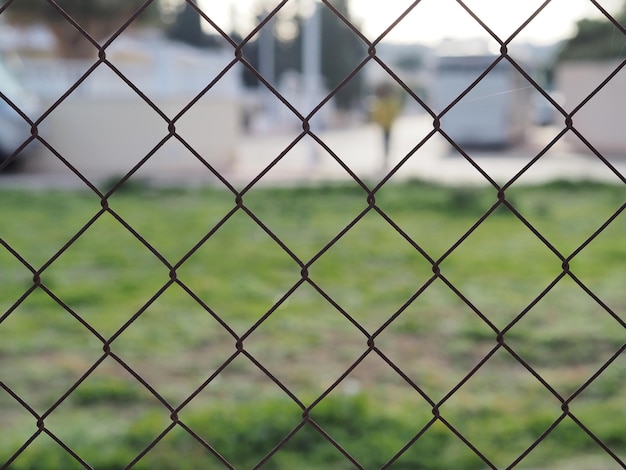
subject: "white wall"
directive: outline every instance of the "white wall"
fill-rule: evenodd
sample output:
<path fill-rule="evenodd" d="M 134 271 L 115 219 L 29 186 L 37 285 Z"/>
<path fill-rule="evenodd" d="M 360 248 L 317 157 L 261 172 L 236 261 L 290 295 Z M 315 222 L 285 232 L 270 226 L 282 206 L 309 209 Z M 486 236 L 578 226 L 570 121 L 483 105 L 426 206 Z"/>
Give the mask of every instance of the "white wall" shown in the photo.
<path fill-rule="evenodd" d="M 64 60 L 43 57 L 23 60 L 15 70 L 25 88 L 41 97 L 43 113 L 79 81 L 83 81 L 43 120 L 40 133 L 59 153 L 88 178 L 106 178 L 126 174 L 164 138 L 169 134 L 167 121 L 133 90 L 112 68 L 96 59 Z M 217 77 L 226 72 L 176 123 L 176 132 L 208 162 L 219 171 L 232 164 L 237 140 L 242 133 L 243 91 L 240 63 L 231 68 L 235 54 L 220 50 L 200 50 L 168 41 L 157 35 L 116 39 L 106 51 L 107 58 L 120 73 L 129 80 L 171 120 L 176 116 Z M 153 155 L 138 175 L 153 178 L 166 179 L 191 174 L 210 173 L 178 139 L 172 138 Z M 66 172 L 67 168 L 44 146 L 39 146 L 37 154 L 29 158 L 28 167 L 33 171 Z M 95 63 L 99 66 L 87 73 Z"/>
<path fill-rule="evenodd" d="M 167 122 L 141 99 L 81 97 L 70 97 L 44 120 L 41 134 L 52 147 L 88 178 L 98 179 L 124 175 L 129 171 L 169 134 Z M 233 163 L 236 140 L 241 132 L 240 107 L 234 99 L 224 98 L 198 101 L 176 124 L 176 132 L 207 161 L 218 170 L 223 170 Z M 210 173 L 176 138 L 172 138 L 154 154 L 138 174 L 150 178 L 166 179 L 203 172 Z M 28 165 L 31 170 L 53 172 L 67 172 L 66 168 L 46 147 L 40 146 L 37 153 L 30 158 Z M 188 103 L 188 99 L 170 98 L 159 103 L 160 109 L 171 119 Z"/>
<path fill-rule="evenodd" d="M 626 70 L 622 70 L 613 79 L 573 116 L 573 126 L 599 151 L 604 153 L 626 155 L 626 132 L 624 132 L 624 122 L 626 115 Z M 573 62 L 563 64 L 558 68 L 556 77 L 557 87 L 564 97 L 564 109 L 569 113 L 575 108 L 618 66 L 619 62 Z M 588 148 L 572 133 L 567 133 L 567 141 L 579 150 L 589 152 Z M 561 118 L 557 122 L 561 126 Z"/>

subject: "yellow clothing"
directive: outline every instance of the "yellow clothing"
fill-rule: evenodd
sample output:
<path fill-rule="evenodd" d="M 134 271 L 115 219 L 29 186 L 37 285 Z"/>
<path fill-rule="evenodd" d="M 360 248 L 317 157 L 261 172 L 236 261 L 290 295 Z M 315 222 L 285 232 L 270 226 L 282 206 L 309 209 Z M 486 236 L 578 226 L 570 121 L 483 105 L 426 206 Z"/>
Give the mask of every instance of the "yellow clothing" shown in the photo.
<path fill-rule="evenodd" d="M 375 99 L 372 105 L 371 114 L 371 119 L 376 123 L 381 126 L 383 130 L 388 131 L 390 130 L 400 110 L 400 105 L 398 100 L 391 96 L 386 97 L 380 97 Z"/>

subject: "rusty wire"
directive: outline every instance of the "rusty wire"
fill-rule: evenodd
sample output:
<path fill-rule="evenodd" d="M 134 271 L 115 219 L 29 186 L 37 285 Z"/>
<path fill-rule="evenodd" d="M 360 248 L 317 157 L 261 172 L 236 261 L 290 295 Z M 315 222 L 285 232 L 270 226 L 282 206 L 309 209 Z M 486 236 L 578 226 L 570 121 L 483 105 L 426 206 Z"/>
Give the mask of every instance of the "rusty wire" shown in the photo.
<path fill-rule="evenodd" d="M 507 334 L 562 278 L 569 277 L 625 329 L 626 323 L 569 269 L 570 262 L 624 211 L 624 204 L 583 243 L 570 254 L 561 253 L 515 207 L 507 198 L 506 191 L 529 169 L 567 132 L 572 132 L 625 184 L 626 179 L 575 127 L 575 114 L 626 65 L 625 60 L 581 102 L 568 113 L 550 96 L 508 52 L 508 46 L 519 34 L 552 0 L 546 0 L 507 38 L 501 38 L 462 0 L 455 1 L 500 47 L 500 53 L 479 76 L 439 113 L 430 108 L 377 54 L 376 47 L 406 15 L 420 8 L 421 0 L 416 0 L 378 37 L 372 41 L 334 7 L 331 0 L 321 0 L 322 7 L 330 11 L 359 38 L 367 52 L 361 62 L 306 115 L 301 114 L 244 56 L 243 49 L 278 13 L 289 0 L 282 0 L 238 43 L 193 2 L 188 2 L 215 30 L 232 49 L 233 59 L 216 77 L 208 77 L 206 86 L 175 117 L 169 117 L 107 58 L 107 49 L 155 0 L 147 0 L 102 44 L 96 40 L 53 0 L 47 0 L 97 51 L 97 59 L 34 123 L 0 91 L 0 95 L 32 128 L 32 135 L 8 160 L 14 159 L 33 139 L 39 141 L 89 188 L 100 198 L 102 208 L 41 266 L 33 266 L 0 237 L 0 244 L 33 275 L 33 284 L 0 318 L 0 326 L 34 290 L 41 289 L 61 307 L 85 327 L 102 344 L 102 354 L 84 374 L 42 414 L 37 413 L 27 402 L 1 380 L 0 387 L 33 417 L 36 423 L 36 431 L 1 467 L 8 468 L 40 435 L 46 434 L 86 469 L 91 466 L 49 429 L 44 421 L 109 357 L 130 373 L 170 413 L 171 423 L 127 465 L 132 468 L 175 428 L 183 429 L 227 468 L 235 468 L 217 449 L 186 425 L 178 415 L 237 357 L 244 356 L 283 391 L 302 410 L 302 419 L 254 468 L 263 466 L 306 425 L 310 425 L 356 468 L 367 468 L 367 462 L 359 462 L 313 418 L 312 411 L 323 400 L 371 354 L 378 356 L 431 407 L 433 416 L 384 466 L 390 467 L 437 422 L 442 423 L 489 468 L 497 467 L 441 413 L 441 408 L 498 350 L 504 350 L 520 364 L 561 403 L 561 414 L 508 468 L 517 465 L 566 418 L 573 420 L 618 465 L 626 469 L 626 463 L 570 410 L 569 404 L 626 350 L 625 344 L 570 396 L 563 396 L 507 343 Z M 161 117 L 168 134 L 106 193 L 101 191 L 39 134 L 37 127 L 99 67 L 108 67 Z M 239 191 L 176 132 L 176 122 L 230 70 L 237 65 L 243 65 L 301 122 L 302 130 L 274 160 Z M 162 263 L 170 274 L 170 279 L 109 338 L 102 335 L 42 282 L 41 275 L 54 263 L 105 213 L 111 215 Z M 235 197 L 235 206 L 178 261 L 171 263 L 107 203 L 108 199 L 127 181 L 170 139 L 175 139 L 187 148 Z M 311 138 L 340 165 L 364 191 L 367 206 L 309 260 L 301 259 L 245 204 L 246 194 L 306 136 Z M 369 187 L 310 127 L 310 120 L 369 62 L 377 63 L 433 120 L 433 127 L 375 187 Z M 508 62 L 563 116 L 565 128 L 504 185 L 499 184 L 441 127 L 441 119 L 475 88 L 500 62 Z M 439 259 L 434 259 L 393 220 L 376 202 L 376 194 L 409 159 L 435 135 L 440 135 L 497 191 L 498 199 Z M 241 336 L 177 276 L 177 270 L 237 212 L 246 213 L 300 268 L 300 278 Z M 219 367 L 178 406 L 172 405 L 119 355 L 114 352 L 114 342 L 173 284 L 178 285 L 209 313 L 233 339 L 234 351 Z M 432 276 L 399 308 L 384 321 L 376 331 L 370 332 L 345 310 L 319 285 L 309 277 L 309 269 L 371 211 L 378 214 L 432 266 Z M 506 206 L 541 243 L 561 262 L 562 270 L 541 293 L 501 330 L 452 283 L 440 269 L 440 265 L 501 206 Z M 307 406 L 277 377 L 246 349 L 246 341 L 302 284 L 308 284 L 353 325 L 362 335 L 364 351 L 326 390 Z M 436 280 L 440 280 L 494 333 L 495 345 L 467 374 L 438 401 L 431 397 L 377 346 L 376 339 Z M 625 29 L 595 1 L 590 1 L 625 35 Z M 0 13 L 4 12 L 15 0 L 8 0 L 0 9 Z"/>

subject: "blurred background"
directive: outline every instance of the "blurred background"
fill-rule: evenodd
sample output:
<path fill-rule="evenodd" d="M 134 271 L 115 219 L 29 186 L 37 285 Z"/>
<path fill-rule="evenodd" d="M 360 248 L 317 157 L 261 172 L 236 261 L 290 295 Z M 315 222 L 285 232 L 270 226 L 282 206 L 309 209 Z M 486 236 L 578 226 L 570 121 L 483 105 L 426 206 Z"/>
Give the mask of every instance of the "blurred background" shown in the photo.
<path fill-rule="evenodd" d="M 23 171 L 53 175 L 68 173 L 67 163 L 90 179 L 127 173 L 150 153 L 150 159 L 138 169 L 143 176 L 155 178 L 187 178 L 206 168 L 202 159 L 221 172 L 245 176 L 262 170 L 301 134 L 305 118 L 341 158 L 371 173 L 379 170 L 384 149 L 380 127 L 372 115 L 377 86 L 390 85 L 399 106 L 392 124 L 390 163 L 397 163 L 432 130 L 433 117 L 439 115 L 444 136 L 434 135 L 421 160 L 458 153 L 457 146 L 478 158 L 496 153 L 528 159 L 548 145 L 560 155 L 592 155 L 596 149 L 613 162 L 626 153 L 626 136 L 619 131 L 626 81 L 619 72 L 579 110 L 579 104 L 618 67 L 626 52 L 626 37 L 618 26 L 626 20 L 626 9 L 622 0 L 599 2 L 554 0 L 542 6 L 540 1 L 508 2 L 501 4 L 479 0 L 464 2 L 468 9 L 453 0 L 385 3 L 369 0 L 337 0 L 325 4 L 316 0 L 160 1 L 59 2 L 75 23 L 43 0 L 6 1 L 0 14 L 0 73 L 4 130 L 0 135 L 2 158 L 21 163 Z M 345 177 L 323 163 L 327 152 L 314 143 L 291 149 L 282 174 L 311 173 L 311 167 L 328 176 Z M 428 170 L 417 156 L 401 169 L 411 175 Z M 571 131 L 563 133 L 566 115 L 574 111 L 573 125 L 586 139 Z M 30 134 L 34 122 L 44 145 Z M 169 123 L 174 122 L 177 138 L 170 138 Z M 507 57 L 501 58 L 501 43 L 506 43 Z M 481 81 L 465 92 L 483 74 Z"/>
<path fill-rule="evenodd" d="M 421 0 L 197 0 L 0 0 L 0 437 L 0 466 L 14 470 L 94 468 L 258 468 L 271 458 L 266 468 L 366 468 L 346 461 L 347 453 L 370 468 L 484 469 L 490 468 L 611 469 L 625 467 L 626 299 L 624 294 L 626 135 L 622 129 L 625 103 L 626 0 Z M 168 188 L 145 185 L 144 181 L 173 184 Z"/>

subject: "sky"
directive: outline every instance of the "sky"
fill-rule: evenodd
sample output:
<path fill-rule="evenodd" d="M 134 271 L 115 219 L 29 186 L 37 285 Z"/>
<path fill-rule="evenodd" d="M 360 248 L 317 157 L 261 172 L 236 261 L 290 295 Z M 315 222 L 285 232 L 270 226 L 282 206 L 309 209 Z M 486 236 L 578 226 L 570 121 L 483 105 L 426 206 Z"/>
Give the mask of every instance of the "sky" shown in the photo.
<path fill-rule="evenodd" d="M 487 37 L 486 31 L 454 0 L 422 0 L 384 39 L 389 42 L 434 44 L 445 38 Z M 575 22 L 583 17 L 598 16 L 599 12 L 590 0 L 551 0 L 544 10 L 520 34 L 520 39 L 538 43 L 548 43 L 571 36 L 575 31 Z M 508 38 L 545 0 L 464 0 L 465 4 L 470 8 L 502 39 Z M 350 8 L 354 19 L 368 38 L 373 41 L 381 34 L 409 7 L 413 4 L 415 0 L 350 0 Z M 227 30 L 233 21 L 242 29 L 249 31 L 253 25 L 252 12 L 260 0 L 199 0 L 206 12 Z M 598 0 L 599 4 L 610 12 L 615 12 L 624 0 Z M 271 9 L 279 4 L 280 0 L 264 0 Z M 295 7 L 298 0 L 290 0 Z M 317 0 L 299 0 L 303 3 Z"/>

